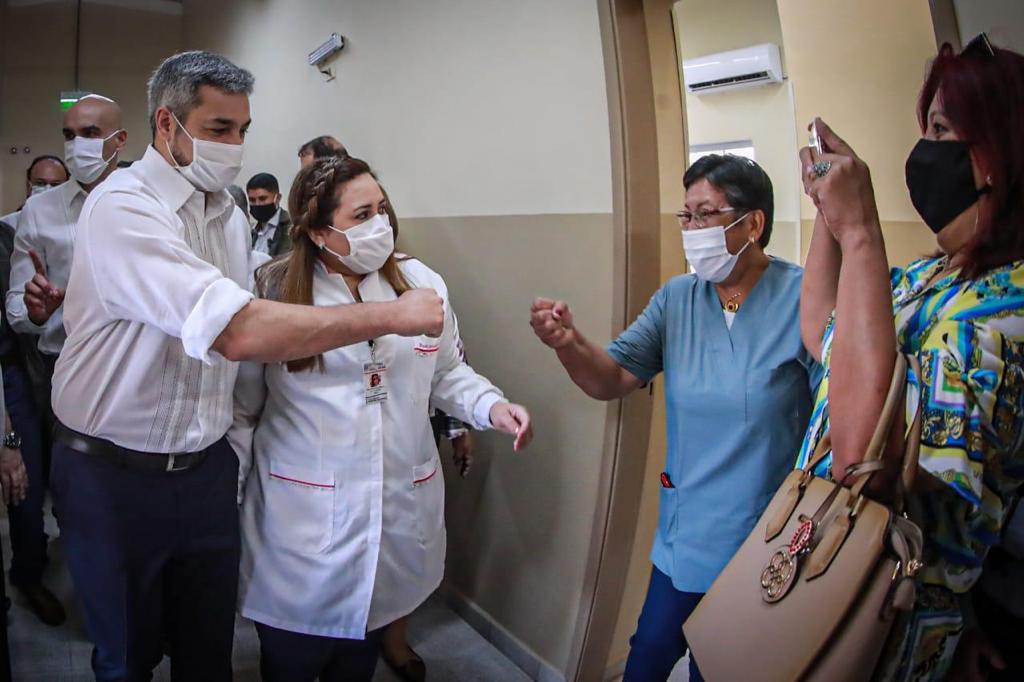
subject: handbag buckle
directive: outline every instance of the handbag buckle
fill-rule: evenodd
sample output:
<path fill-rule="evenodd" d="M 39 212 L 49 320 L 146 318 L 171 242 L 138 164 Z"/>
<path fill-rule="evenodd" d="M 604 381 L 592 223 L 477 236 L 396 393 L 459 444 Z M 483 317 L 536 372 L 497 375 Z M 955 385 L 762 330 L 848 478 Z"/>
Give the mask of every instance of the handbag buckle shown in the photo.
<path fill-rule="evenodd" d="M 762 598 L 769 603 L 774 603 L 786 596 L 794 583 L 799 570 L 799 558 L 808 553 L 815 530 L 815 523 L 813 519 L 801 516 L 801 523 L 794 534 L 789 544 L 779 548 L 772 554 L 767 565 L 763 570 L 761 576 Z"/>

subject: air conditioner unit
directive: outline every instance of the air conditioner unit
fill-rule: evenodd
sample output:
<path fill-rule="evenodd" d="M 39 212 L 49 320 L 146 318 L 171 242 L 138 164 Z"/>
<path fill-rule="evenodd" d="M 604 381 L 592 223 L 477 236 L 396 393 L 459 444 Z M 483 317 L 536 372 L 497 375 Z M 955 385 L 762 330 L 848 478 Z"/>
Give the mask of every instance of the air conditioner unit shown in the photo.
<path fill-rule="evenodd" d="M 760 44 L 749 47 L 700 57 L 683 61 L 684 80 L 688 91 L 694 94 L 718 92 L 746 87 L 782 82 L 783 75 L 779 49 L 776 44 Z"/>

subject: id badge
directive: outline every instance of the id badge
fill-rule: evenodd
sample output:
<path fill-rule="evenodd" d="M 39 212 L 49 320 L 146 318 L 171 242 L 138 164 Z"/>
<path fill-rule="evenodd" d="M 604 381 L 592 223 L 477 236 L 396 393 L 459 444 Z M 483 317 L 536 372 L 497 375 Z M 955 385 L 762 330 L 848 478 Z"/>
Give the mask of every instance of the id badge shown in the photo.
<path fill-rule="evenodd" d="M 387 399 L 387 390 L 386 377 L 387 369 L 385 363 L 373 362 L 368 362 L 364 364 L 364 392 L 366 404 L 368 405 L 385 402 Z"/>

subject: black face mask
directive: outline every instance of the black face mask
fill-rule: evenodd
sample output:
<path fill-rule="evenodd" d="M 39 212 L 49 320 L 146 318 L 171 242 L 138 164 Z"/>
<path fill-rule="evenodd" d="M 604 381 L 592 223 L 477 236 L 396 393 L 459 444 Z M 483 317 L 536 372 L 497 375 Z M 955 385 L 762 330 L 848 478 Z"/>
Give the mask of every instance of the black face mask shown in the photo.
<path fill-rule="evenodd" d="M 258 222 L 263 223 L 269 221 L 274 216 L 277 211 L 277 206 L 272 203 L 271 204 L 255 205 L 250 205 L 250 215 Z"/>
<path fill-rule="evenodd" d="M 938 141 L 921 139 L 910 153 L 905 166 L 906 182 L 913 205 L 931 230 L 936 234 L 977 201 L 978 197 L 988 191 L 988 187 L 976 188 L 968 144 L 958 141 Z"/>

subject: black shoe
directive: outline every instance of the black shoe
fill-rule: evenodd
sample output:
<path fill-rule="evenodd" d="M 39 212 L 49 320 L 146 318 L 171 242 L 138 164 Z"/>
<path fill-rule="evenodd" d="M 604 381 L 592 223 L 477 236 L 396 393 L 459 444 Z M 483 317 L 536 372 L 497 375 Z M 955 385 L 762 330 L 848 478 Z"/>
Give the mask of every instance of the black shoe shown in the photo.
<path fill-rule="evenodd" d="M 405 682 L 425 682 L 426 678 L 426 670 L 424 661 L 413 651 L 413 656 L 400 664 L 391 660 L 391 658 L 385 654 L 384 659 L 388 666 Z"/>
<path fill-rule="evenodd" d="M 29 607 L 39 620 L 49 626 L 58 626 L 64 623 L 66 619 L 66 612 L 61 603 L 53 593 L 40 583 L 24 586 L 15 586 L 28 603 Z"/>

